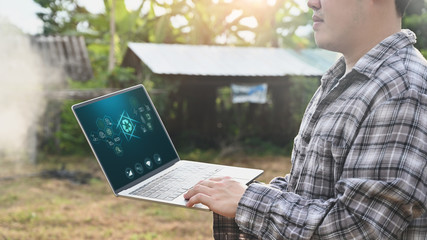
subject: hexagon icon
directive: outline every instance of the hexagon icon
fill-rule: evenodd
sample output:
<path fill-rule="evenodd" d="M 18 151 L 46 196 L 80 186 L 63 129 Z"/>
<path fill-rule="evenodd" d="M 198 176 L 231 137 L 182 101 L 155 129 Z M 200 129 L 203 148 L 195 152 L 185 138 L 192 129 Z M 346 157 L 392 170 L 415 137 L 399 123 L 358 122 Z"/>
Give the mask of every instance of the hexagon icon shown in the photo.
<path fill-rule="evenodd" d="M 107 143 L 108 147 L 113 148 L 114 148 L 115 144 L 114 143 L 111 139 L 106 139 L 105 142 Z"/>
<path fill-rule="evenodd" d="M 111 118 L 112 117 L 106 116 L 105 115 L 104 120 L 105 124 L 108 126 L 112 126 L 113 124 L 113 122 Z"/>
<path fill-rule="evenodd" d="M 98 118 L 96 121 L 96 124 L 99 130 L 103 130 L 105 129 L 106 125 L 103 119 Z"/>
<path fill-rule="evenodd" d="M 121 146 L 119 145 L 115 145 L 113 149 L 114 149 L 115 154 L 118 156 L 123 156 L 123 150 Z"/>
<path fill-rule="evenodd" d="M 117 145 L 121 143 L 121 139 L 120 136 L 114 136 L 113 140 L 116 145 L 117 143 Z"/>
<path fill-rule="evenodd" d="M 114 133 L 111 127 L 107 127 L 105 130 L 106 135 L 111 138 L 113 137 Z"/>
<path fill-rule="evenodd" d="M 99 136 L 102 140 L 106 138 L 106 135 L 104 131 L 100 130 L 98 133 Z"/>
<path fill-rule="evenodd" d="M 147 125 L 149 131 L 153 131 L 153 126 L 151 122 L 148 122 Z"/>
<path fill-rule="evenodd" d="M 98 143 L 102 140 L 100 139 L 98 134 L 94 132 L 91 132 L 90 137 L 91 141 L 95 143 Z"/>

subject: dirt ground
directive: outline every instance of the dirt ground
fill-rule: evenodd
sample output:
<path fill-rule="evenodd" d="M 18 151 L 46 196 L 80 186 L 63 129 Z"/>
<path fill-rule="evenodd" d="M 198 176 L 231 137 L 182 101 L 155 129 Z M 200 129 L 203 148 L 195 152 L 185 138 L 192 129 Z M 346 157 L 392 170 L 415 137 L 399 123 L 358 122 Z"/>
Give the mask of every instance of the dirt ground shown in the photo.
<path fill-rule="evenodd" d="M 91 158 L 80 160 L 70 160 L 79 164 L 67 165 L 67 169 L 80 171 L 92 174 L 86 184 L 79 184 L 66 179 L 42 175 L 49 166 L 43 166 L 5 161 L 0 160 L 2 166 L 0 170 L 0 239 L 125 239 L 129 240 L 146 239 L 175 239 L 212 239 L 212 213 L 189 209 L 114 197 L 95 160 Z M 265 173 L 257 180 L 267 182 L 275 176 L 282 175 L 290 171 L 290 158 L 273 156 L 263 157 L 233 156 L 220 161 L 223 163 L 238 166 L 254 167 L 264 169 Z"/>

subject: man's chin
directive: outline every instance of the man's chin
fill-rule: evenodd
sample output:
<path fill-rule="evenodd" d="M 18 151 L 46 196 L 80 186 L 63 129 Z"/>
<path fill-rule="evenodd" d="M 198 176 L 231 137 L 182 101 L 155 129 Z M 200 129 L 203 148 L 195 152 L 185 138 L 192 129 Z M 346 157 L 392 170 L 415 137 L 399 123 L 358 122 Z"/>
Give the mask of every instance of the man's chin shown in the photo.
<path fill-rule="evenodd" d="M 324 49 L 332 51 L 336 51 L 333 46 L 336 45 L 333 43 L 333 39 L 331 39 L 325 36 L 325 34 L 320 34 L 319 32 L 315 32 L 314 36 L 316 44 L 318 47 Z"/>

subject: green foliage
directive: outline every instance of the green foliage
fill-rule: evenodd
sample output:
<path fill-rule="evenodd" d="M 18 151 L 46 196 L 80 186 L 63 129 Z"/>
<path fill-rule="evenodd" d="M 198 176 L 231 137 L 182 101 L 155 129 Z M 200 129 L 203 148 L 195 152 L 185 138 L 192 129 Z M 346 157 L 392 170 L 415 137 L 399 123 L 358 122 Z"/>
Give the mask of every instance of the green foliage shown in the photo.
<path fill-rule="evenodd" d="M 136 84 L 136 77 L 134 73 L 134 68 L 115 67 L 112 71 L 108 73 L 106 78 L 107 80 L 107 86 L 113 88 L 125 88 Z"/>
<path fill-rule="evenodd" d="M 103 76 L 99 76 L 98 74 L 98 77 L 96 77 L 87 81 L 81 82 L 83 81 L 76 81 L 72 79 L 69 78 L 68 81 L 68 87 L 71 89 L 94 89 L 105 88 L 106 86 L 106 78 Z"/>
<path fill-rule="evenodd" d="M 65 33 L 69 35 L 74 35 L 78 33 L 77 27 L 82 21 L 83 17 L 90 13 L 84 8 L 78 5 L 75 0 L 34 0 L 34 2 L 38 4 L 43 8 L 45 8 L 45 11 L 36 13 L 37 15 L 43 22 L 43 34 L 47 35 L 52 34 Z"/>
<path fill-rule="evenodd" d="M 269 86 L 269 92 L 268 96 L 270 104 L 257 104 L 247 103 L 233 104 L 231 101 L 231 90 L 229 87 L 219 88 L 216 101 L 216 110 L 217 126 L 216 133 L 217 137 L 216 142 L 219 146 L 224 147 L 239 142 L 255 150 L 257 145 L 269 149 L 268 145 L 273 144 L 280 146 L 280 149 L 287 151 L 289 147 L 293 142 L 293 137 L 296 135 L 306 107 L 312 96 L 318 87 L 319 83 L 317 78 L 303 77 L 292 77 L 281 87 L 273 86 Z M 263 151 L 259 149 L 255 151 Z"/>
<path fill-rule="evenodd" d="M 406 10 L 406 15 L 419 15 L 424 14 L 426 13 L 427 5 L 427 0 L 412 0 L 408 6 L 408 7 Z"/>
<path fill-rule="evenodd" d="M 419 49 L 427 49 L 427 14 L 422 14 L 424 15 L 410 15 L 404 18 L 404 27 L 408 28 L 415 32 L 417 36 L 417 40 L 416 47 Z"/>
<path fill-rule="evenodd" d="M 417 42 L 415 45 L 423 54 L 427 59 L 427 0 L 413 0 L 408 7 L 406 14 L 403 19 L 403 28 L 408 28 L 415 32 L 417 36 Z"/>
<path fill-rule="evenodd" d="M 306 26 L 311 19 L 310 14 L 302 11 L 300 5 L 294 1 L 280 0 L 273 4 L 262 1 L 245 2 L 236 0 L 232 1 L 221 0 L 217 1 L 207 0 L 193 1 L 175 0 L 177 1 L 143 0 L 136 10 L 127 10 L 124 0 L 118 0 L 115 7 L 116 31 L 115 41 L 116 47 L 115 51 L 119 63 L 129 41 L 146 42 L 169 43 L 254 45 L 259 46 L 278 46 L 282 44 L 291 47 L 300 47 L 307 46 L 307 40 L 297 36 L 295 32 L 299 26 Z M 75 0 L 33 0 L 45 9 L 37 15 L 44 23 L 44 34 L 81 34 L 85 36 L 89 45 L 94 44 L 106 46 L 107 52 L 110 40 L 109 23 L 109 16 L 111 12 L 111 0 L 104 0 L 105 13 L 91 14 Z M 255 36 L 248 39 L 245 34 Z"/>
<path fill-rule="evenodd" d="M 192 148 L 187 145 L 188 146 L 184 146 L 178 150 L 181 159 L 187 159 L 200 161 L 205 162 L 215 162 L 219 154 L 219 151 L 214 149 L 208 149 Z"/>
<path fill-rule="evenodd" d="M 244 150 L 245 154 L 252 156 L 290 156 L 292 149 L 293 144 L 291 143 L 284 146 L 281 146 L 275 143 L 258 138 L 254 137 L 255 138 L 251 138 L 245 139 L 246 140 L 242 143 Z"/>
<path fill-rule="evenodd" d="M 310 13 L 305 13 L 295 1 L 279 0 L 275 2 L 257 1 L 221 0 L 217 1 L 209 0 L 190 1 L 182 0 L 167 1 L 159 0 L 143 0 L 136 10 L 127 10 L 124 0 L 117 0 L 115 6 L 116 33 L 114 37 L 116 64 L 120 63 L 129 42 L 183 43 L 188 44 L 212 44 L 245 45 L 273 47 L 283 46 L 297 48 L 303 48 L 311 45 L 312 41 L 295 34 L 297 29 L 308 24 L 311 20 Z M 94 73 L 94 79 L 83 83 L 70 80 L 69 85 L 72 89 L 95 88 L 122 88 L 142 82 L 149 91 L 158 110 L 163 119 L 172 120 L 177 119 L 179 114 L 184 114 L 189 102 L 180 107 L 177 92 L 179 88 L 178 82 L 154 75 L 144 66 L 143 76 L 136 78 L 131 69 L 115 67 L 111 72 L 107 71 L 110 37 L 109 21 L 112 10 L 112 0 L 104 0 L 105 12 L 94 14 L 89 12 L 75 0 L 33 0 L 45 9 L 38 14 L 44 25 L 44 34 L 77 34 L 85 36 L 90 59 Z M 230 103 L 228 89 L 221 89 L 216 104 L 218 110 L 220 110 L 218 127 L 219 137 L 215 141 L 220 145 L 226 145 L 231 142 L 253 139 L 260 135 L 260 140 L 264 140 L 271 131 L 264 131 L 265 127 L 273 125 L 268 116 L 274 114 L 271 104 L 260 106 L 245 104 L 234 105 Z M 72 104 L 68 101 L 63 104 L 61 128 L 56 134 L 61 153 L 73 153 L 72 146 L 88 150 L 88 148 L 69 108 Z M 305 107 L 301 98 L 307 94 L 300 92 L 312 87 L 303 83 L 296 83 L 288 94 L 296 94 L 297 103 L 289 103 L 287 107 L 295 111 L 292 115 L 290 122 L 283 123 L 282 125 L 290 124 L 295 129 Z M 248 119 L 258 119 L 251 123 Z M 291 136 L 294 130 L 289 130 Z"/>
<path fill-rule="evenodd" d="M 305 111 L 307 105 L 318 87 L 320 83 L 317 78 L 313 78 L 294 76 L 290 79 L 291 83 L 290 88 L 288 92 L 290 99 L 293 99 L 289 103 L 290 112 L 292 113 L 292 120 L 294 125 L 289 127 L 298 128 L 299 126 Z"/>
<path fill-rule="evenodd" d="M 117 88 L 117 89 L 129 87 L 137 84 L 138 82 L 136 77 L 134 73 L 134 69 L 127 67 L 116 67 L 110 72 L 105 72 L 99 73 L 96 77 L 85 82 L 77 81 L 68 78 L 68 84 L 69 88 L 74 89 L 87 89 L 106 88 L 104 87 L 111 88 Z"/>
<path fill-rule="evenodd" d="M 87 48 L 92 66 L 93 71 L 95 76 L 101 75 L 106 72 L 108 60 L 109 44 L 108 46 L 107 40 L 103 41 L 90 41 L 89 39 Z"/>
<path fill-rule="evenodd" d="M 55 134 L 55 135 L 59 142 L 59 150 L 61 154 L 66 155 L 75 155 L 73 154 L 82 155 L 86 155 L 90 153 L 90 149 L 84 136 L 71 110 L 71 106 L 78 102 L 70 100 L 68 100 L 63 103 L 61 111 L 61 124 L 59 130 Z"/>
<path fill-rule="evenodd" d="M 79 101 L 67 100 L 62 103 L 61 110 L 61 122 L 59 130 L 54 134 L 59 144 L 59 152 L 66 155 L 73 154 L 83 155 L 88 154 L 90 150 L 82 132 L 71 110 L 71 106 Z M 106 88 L 104 87 L 115 88 L 125 88 L 136 84 L 136 78 L 133 73 L 134 69 L 129 68 L 115 67 L 112 72 L 100 74 L 95 78 L 85 82 L 74 81 L 70 79 L 68 81 L 70 88 L 75 89 Z M 58 150 L 53 146 L 49 146 L 46 150 L 53 153 Z M 55 143 L 52 142 L 51 145 Z"/>

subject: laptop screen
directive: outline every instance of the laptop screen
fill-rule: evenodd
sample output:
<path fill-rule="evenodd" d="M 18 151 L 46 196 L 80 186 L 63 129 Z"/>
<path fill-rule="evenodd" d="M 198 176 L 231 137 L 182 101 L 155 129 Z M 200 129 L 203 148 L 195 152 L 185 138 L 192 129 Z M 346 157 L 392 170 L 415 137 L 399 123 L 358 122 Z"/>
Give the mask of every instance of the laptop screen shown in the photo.
<path fill-rule="evenodd" d="M 109 181 L 115 191 L 171 161 L 178 159 L 178 156 L 160 119 L 146 92 L 142 85 L 127 89 L 117 94 L 110 95 L 92 100 L 73 106 L 73 109 Z"/>

